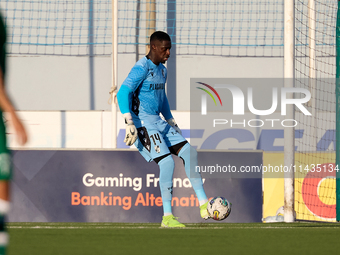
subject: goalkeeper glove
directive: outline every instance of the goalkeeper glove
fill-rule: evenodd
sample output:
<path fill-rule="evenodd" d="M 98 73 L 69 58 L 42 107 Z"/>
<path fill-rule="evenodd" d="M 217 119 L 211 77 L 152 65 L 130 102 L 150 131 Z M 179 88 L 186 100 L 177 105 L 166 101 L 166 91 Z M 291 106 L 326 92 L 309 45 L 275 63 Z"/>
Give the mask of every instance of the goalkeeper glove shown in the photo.
<path fill-rule="evenodd" d="M 136 141 L 137 137 L 137 130 L 133 122 L 132 117 L 130 113 L 127 113 L 123 114 L 123 116 L 125 118 L 126 128 L 126 133 L 124 141 L 125 142 L 127 146 L 131 146 Z"/>
<path fill-rule="evenodd" d="M 182 135 L 182 132 L 178 126 L 175 120 L 173 119 L 175 118 L 170 118 L 172 119 L 168 119 L 167 121 L 169 125 L 173 127 L 176 131 L 177 132 Z"/>

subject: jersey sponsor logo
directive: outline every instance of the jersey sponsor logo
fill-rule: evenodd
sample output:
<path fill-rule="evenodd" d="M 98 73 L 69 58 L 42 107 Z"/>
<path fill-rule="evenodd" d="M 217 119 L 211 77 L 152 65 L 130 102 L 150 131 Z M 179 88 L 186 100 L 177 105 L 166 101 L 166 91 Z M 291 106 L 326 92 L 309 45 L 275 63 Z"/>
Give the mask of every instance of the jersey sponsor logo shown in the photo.
<path fill-rule="evenodd" d="M 158 83 L 156 84 L 150 84 L 149 90 L 161 90 L 165 89 L 165 84 L 163 83 Z"/>

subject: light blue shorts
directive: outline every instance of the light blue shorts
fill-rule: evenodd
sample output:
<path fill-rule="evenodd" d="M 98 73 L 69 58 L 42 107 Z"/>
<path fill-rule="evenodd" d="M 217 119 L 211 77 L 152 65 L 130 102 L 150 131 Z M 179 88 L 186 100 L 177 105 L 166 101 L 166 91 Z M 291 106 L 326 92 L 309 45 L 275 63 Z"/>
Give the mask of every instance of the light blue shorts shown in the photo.
<path fill-rule="evenodd" d="M 134 144 L 137 148 L 146 161 L 150 162 L 156 158 L 161 157 L 167 154 L 171 153 L 168 147 L 171 147 L 182 142 L 186 142 L 186 139 L 180 134 L 164 120 L 159 120 L 151 124 L 147 124 L 143 127 L 137 128 L 138 132 L 138 138 Z"/>

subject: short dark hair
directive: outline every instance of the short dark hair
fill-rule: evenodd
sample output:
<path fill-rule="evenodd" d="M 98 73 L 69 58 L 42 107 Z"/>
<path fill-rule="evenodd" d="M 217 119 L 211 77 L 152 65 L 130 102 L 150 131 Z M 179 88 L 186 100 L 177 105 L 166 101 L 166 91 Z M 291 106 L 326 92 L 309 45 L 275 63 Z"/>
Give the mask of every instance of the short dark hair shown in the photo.
<path fill-rule="evenodd" d="M 162 41 L 171 41 L 170 36 L 166 33 L 162 31 L 157 31 L 153 33 L 150 37 L 150 45 L 151 43 L 151 42 L 155 40 Z"/>

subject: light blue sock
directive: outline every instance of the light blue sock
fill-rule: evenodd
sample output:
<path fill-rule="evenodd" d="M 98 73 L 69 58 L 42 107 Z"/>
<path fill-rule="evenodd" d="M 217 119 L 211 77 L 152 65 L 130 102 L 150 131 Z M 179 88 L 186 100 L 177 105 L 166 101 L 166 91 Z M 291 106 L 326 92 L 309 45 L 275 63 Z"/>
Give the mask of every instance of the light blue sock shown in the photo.
<path fill-rule="evenodd" d="M 198 164 L 197 157 L 197 151 L 188 143 L 183 146 L 178 155 L 180 157 L 184 160 L 185 170 L 186 174 L 189 179 L 194 190 L 196 194 L 200 204 L 201 205 L 207 202 L 208 200 L 203 187 L 203 184 L 200 172 L 196 172 L 195 169 Z"/>
<path fill-rule="evenodd" d="M 173 177 L 174 169 L 175 165 L 171 155 L 169 155 L 166 157 L 157 163 L 158 164 L 160 168 L 159 183 L 160 187 L 162 200 L 163 204 L 163 211 L 165 216 L 172 214 L 172 209 L 171 204 L 173 189 Z"/>

